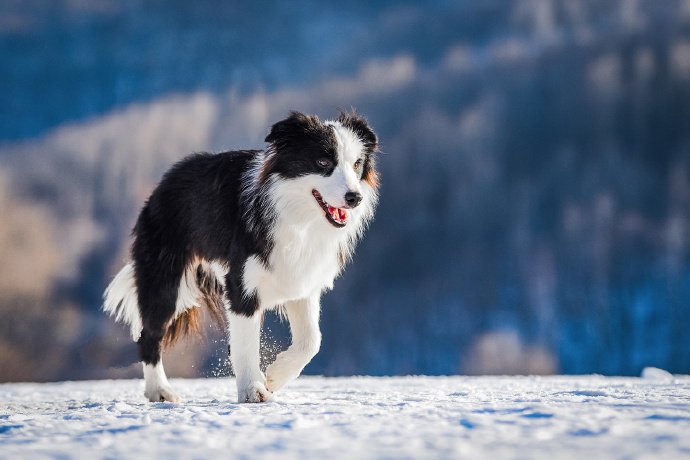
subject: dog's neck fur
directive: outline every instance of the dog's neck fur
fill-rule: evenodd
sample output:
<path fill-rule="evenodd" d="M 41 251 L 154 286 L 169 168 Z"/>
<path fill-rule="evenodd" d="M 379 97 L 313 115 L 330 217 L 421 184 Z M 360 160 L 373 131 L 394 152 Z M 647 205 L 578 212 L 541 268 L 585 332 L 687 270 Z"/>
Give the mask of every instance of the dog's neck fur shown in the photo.
<path fill-rule="evenodd" d="M 270 254 L 273 248 L 272 227 L 277 217 L 277 213 L 270 196 L 271 184 L 276 178 L 264 178 L 263 173 L 267 158 L 271 152 L 267 150 L 258 152 L 243 175 L 240 196 L 240 208 L 242 212 L 244 225 L 248 234 L 253 238 L 256 243 L 260 259 L 268 266 Z"/>

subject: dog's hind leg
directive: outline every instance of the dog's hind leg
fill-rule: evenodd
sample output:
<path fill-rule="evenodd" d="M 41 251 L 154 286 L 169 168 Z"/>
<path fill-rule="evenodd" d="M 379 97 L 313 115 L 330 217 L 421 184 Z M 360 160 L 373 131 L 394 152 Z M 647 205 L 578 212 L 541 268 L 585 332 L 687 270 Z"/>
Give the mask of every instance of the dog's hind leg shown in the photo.
<path fill-rule="evenodd" d="M 164 401 L 175 402 L 179 402 L 180 398 L 172 389 L 168 381 L 164 370 L 162 361 L 160 360 L 155 364 L 143 364 L 145 383 L 145 396 L 152 402 L 160 402 Z"/>
<path fill-rule="evenodd" d="M 143 364 L 145 383 L 145 396 L 152 402 L 166 401 L 177 402 L 181 399 L 173 392 L 165 373 L 161 358 L 161 345 L 169 325 L 175 314 L 177 294 L 182 272 L 181 268 L 175 270 L 171 268 L 164 270 L 158 266 L 154 267 L 141 267 L 137 266 L 137 279 L 139 308 L 141 313 L 142 325 L 141 335 L 137 341 L 140 358 Z"/>
<path fill-rule="evenodd" d="M 148 264 L 144 258 L 139 258 L 139 263 L 126 265 L 116 276 L 107 288 L 104 298 L 104 311 L 130 327 L 131 335 L 138 345 L 140 358 L 143 363 L 145 382 L 145 396 L 152 401 L 178 401 L 179 397 L 172 391 L 166 377 L 161 360 L 161 343 L 176 309 L 177 286 L 181 279 L 173 273 L 163 274 L 157 264 Z"/>
<path fill-rule="evenodd" d="M 179 402 L 180 398 L 172 389 L 167 379 L 160 356 L 160 340 L 156 343 L 156 339 L 142 333 L 142 337 L 138 342 L 140 354 L 144 354 L 141 350 L 153 350 L 158 347 L 158 359 L 150 358 L 142 358 L 143 370 L 145 382 L 145 388 L 144 395 L 152 402 L 160 402 L 164 401 L 175 402 Z"/>
<path fill-rule="evenodd" d="M 292 337 L 292 343 L 288 349 L 278 355 L 275 360 L 266 370 L 267 387 L 269 391 L 273 392 L 278 390 L 290 381 L 296 378 L 319 350 L 321 341 L 321 334 L 319 328 L 319 298 L 316 296 L 309 299 L 288 302 L 284 305 L 289 320 Z"/>

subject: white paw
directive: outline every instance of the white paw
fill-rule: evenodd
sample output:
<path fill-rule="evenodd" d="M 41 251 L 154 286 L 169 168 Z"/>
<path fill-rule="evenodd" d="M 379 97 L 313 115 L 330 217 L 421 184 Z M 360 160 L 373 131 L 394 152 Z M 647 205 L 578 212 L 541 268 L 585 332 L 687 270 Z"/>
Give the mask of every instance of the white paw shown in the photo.
<path fill-rule="evenodd" d="M 271 392 L 275 392 L 278 389 L 275 381 L 270 374 L 267 377 L 266 382 L 266 386 L 267 390 Z"/>
<path fill-rule="evenodd" d="M 289 382 L 297 378 L 306 364 L 304 357 L 300 356 L 294 358 L 295 353 L 283 352 L 277 358 L 266 370 L 266 386 L 269 391 L 274 392 L 279 390 Z"/>
<path fill-rule="evenodd" d="M 270 392 L 262 382 L 254 382 L 242 389 L 238 389 L 238 403 L 253 403 L 264 402 L 272 400 L 273 396 L 272 392 Z"/>
<path fill-rule="evenodd" d="M 287 379 L 278 372 L 270 372 L 273 370 L 269 367 L 267 370 L 266 387 L 270 392 L 274 392 L 280 389 L 284 384 Z"/>
<path fill-rule="evenodd" d="M 147 389 L 145 392 L 145 396 L 152 402 L 162 402 L 164 401 L 176 403 L 181 401 L 181 398 L 168 387 L 159 387 L 154 389 Z"/>

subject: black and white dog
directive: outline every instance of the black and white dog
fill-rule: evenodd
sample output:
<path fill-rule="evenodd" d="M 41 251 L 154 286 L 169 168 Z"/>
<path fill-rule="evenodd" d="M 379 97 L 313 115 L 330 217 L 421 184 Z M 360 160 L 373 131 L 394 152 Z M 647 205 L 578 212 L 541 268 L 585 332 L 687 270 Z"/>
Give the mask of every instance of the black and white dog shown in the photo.
<path fill-rule="evenodd" d="M 146 397 L 152 401 L 179 401 L 167 380 L 161 360 L 161 347 L 173 343 L 179 336 L 198 328 L 200 307 L 207 307 L 215 316 L 228 321 L 231 362 L 236 378 L 239 402 L 270 401 L 274 392 L 296 377 L 319 350 L 321 339 L 319 321 L 321 293 L 331 288 L 375 211 L 378 184 L 374 154 L 378 148 L 377 137 L 363 117 L 343 112 L 335 121 L 321 121 L 318 117 L 292 112 L 289 117 L 273 125 L 266 139 L 266 150 L 246 150 L 212 154 L 193 154 L 174 165 L 163 178 L 142 209 L 133 231 L 132 261 L 118 273 L 104 294 L 104 311 L 129 326 L 143 362 Z M 293 343 L 263 373 L 260 369 L 260 333 L 263 311 L 280 308 L 289 320 Z"/>

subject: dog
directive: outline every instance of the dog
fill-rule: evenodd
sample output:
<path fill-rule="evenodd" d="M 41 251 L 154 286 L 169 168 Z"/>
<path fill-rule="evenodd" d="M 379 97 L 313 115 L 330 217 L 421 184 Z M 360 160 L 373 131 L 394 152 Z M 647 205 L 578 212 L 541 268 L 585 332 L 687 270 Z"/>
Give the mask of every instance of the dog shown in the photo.
<path fill-rule="evenodd" d="M 353 250 L 372 218 L 378 199 L 378 176 L 375 163 L 379 139 L 364 117 L 354 112 L 341 112 L 335 120 L 323 121 L 314 115 L 291 112 L 288 117 L 274 124 L 266 138 L 266 149 L 190 154 L 169 169 L 143 206 L 132 233 L 131 262 L 123 267 L 105 290 L 103 310 L 129 327 L 143 365 L 146 397 L 151 401 L 180 401 L 167 379 L 161 358 L 162 350 L 186 334 L 199 329 L 200 308 L 207 308 L 213 317 L 227 324 L 231 364 L 236 378 L 238 403 L 271 401 L 275 392 L 299 375 L 320 349 L 320 294 L 332 288 L 335 279 L 352 256 Z M 263 373 L 260 368 L 260 331 L 264 311 L 276 309 L 289 320 L 292 342 Z"/>

